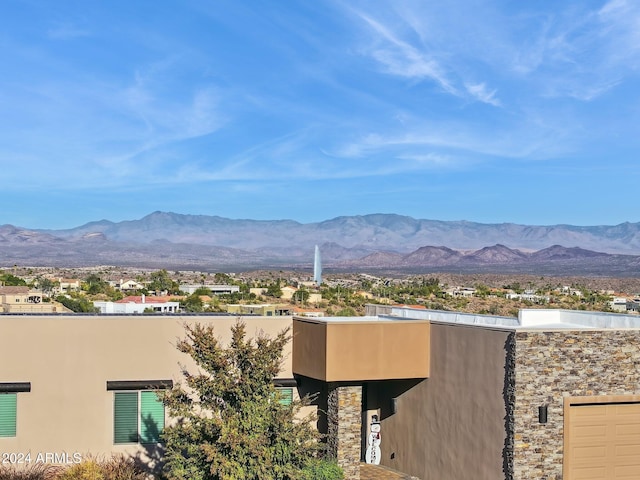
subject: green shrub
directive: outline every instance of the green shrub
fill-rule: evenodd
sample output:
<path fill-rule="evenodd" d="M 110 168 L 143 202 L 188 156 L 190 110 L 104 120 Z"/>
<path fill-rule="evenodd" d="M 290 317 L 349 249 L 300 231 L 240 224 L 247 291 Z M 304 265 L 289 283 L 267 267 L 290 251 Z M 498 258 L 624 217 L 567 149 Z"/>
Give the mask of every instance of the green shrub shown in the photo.
<path fill-rule="evenodd" d="M 304 480 L 341 480 L 345 478 L 342 470 L 335 461 L 324 459 L 313 459 L 304 467 Z"/>

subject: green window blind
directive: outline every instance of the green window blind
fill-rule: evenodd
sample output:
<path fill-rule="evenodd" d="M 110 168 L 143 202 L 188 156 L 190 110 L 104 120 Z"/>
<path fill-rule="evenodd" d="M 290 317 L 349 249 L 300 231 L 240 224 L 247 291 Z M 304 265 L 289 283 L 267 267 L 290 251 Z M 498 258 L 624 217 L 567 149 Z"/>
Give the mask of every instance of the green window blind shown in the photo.
<path fill-rule="evenodd" d="M 284 405 L 290 405 L 293 400 L 293 388 L 289 387 L 277 387 L 276 390 L 278 391 L 279 395 L 279 402 Z"/>
<path fill-rule="evenodd" d="M 141 417 L 140 440 L 141 443 L 158 443 L 160 440 L 160 434 L 164 428 L 165 414 L 164 405 L 158 395 L 155 391 L 142 391 L 140 395 L 141 406 L 140 413 Z"/>
<path fill-rule="evenodd" d="M 0 393 L 0 437 L 16 437 L 16 422 L 17 400 L 17 393 Z"/>
<path fill-rule="evenodd" d="M 138 443 L 138 392 L 116 392 L 114 396 L 114 443 L 118 444 L 125 443 Z"/>

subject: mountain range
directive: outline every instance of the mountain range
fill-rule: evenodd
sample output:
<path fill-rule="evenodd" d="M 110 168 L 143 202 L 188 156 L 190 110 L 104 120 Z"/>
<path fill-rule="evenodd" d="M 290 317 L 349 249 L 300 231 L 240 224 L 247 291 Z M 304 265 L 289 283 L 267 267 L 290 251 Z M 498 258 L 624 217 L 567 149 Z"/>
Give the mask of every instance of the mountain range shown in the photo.
<path fill-rule="evenodd" d="M 308 268 L 312 265 L 314 245 L 320 245 L 325 268 L 347 269 L 452 270 L 463 272 L 496 270 L 554 274 L 563 272 L 602 275 L 608 274 L 637 276 L 640 254 L 640 223 L 627 223 L 611 226 L 575 226 L 569 225 L 531 226 L 507 223 L 487 224 L 464 221 L 447 221 L 427 220 L 392 214 L 378 214 L 340 217 L 320 222 L 303 224 L 292 220 L 237 220 L 214 216 L 155 212 L 138 220 L 115 222 L 103 220 L 64 230 L 27 229 L 10 225 L 0 225 L 0 265 L 84 266 L 89 265 L 125 265 L 154 268 L 218 270 L 276 267 Z"/>

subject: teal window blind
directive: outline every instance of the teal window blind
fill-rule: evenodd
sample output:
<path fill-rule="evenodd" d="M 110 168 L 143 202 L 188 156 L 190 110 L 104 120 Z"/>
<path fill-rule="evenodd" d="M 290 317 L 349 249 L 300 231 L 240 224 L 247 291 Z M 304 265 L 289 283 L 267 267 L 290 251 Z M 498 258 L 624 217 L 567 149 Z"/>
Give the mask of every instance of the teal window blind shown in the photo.
<path fill-rule="evenodd" d="M 114 392 L 114 444 L 133 443 L 159 443 L 160 435 L 165 425 L 165 412 L 164 405 L 156 391 L 148 390 L 142 391 Z"/>
<path fill-rule="evenodd" d="M 278 392 L 279 396 L 279 402 L 284 405 L 289 405 L 292 403 L 293 399 L 293 388 L 289 387 L 276 387 L 276 391 Z"/>
<path fill-rule="evenodd" d="M 160 434 L 164 427 L 165 413 L 164 406 L 156 391 L 140 391 L 141 416 L 140 439 L 140 443 L 158 443 L 160 440 Z"/>
<path fill-rule="evenodd" d="M 131 443 L 138 443 L 138 392 L 116 392 L 114 396 L 114 444 Z"/>
<path fill-rule="evenodd" d="M 16 423 L 17 401 L 17 393 L 0 393 L 0 437 L 16 437 Z"/>

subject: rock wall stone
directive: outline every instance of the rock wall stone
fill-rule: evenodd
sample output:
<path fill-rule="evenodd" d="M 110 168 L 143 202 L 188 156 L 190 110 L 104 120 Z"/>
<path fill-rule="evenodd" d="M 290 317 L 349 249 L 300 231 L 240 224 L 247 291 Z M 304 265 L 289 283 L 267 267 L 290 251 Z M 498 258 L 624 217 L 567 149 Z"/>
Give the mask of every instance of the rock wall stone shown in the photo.
<path fill-rule="evenodd" d="M 347 386 L 329 383 L 328 388 L 328 407 L 327 411 L 328 431 L 327 446 L 329 455 L 336 459 L 345 474 L 346 479 L 360 480 L 359 469 L 361 454 L 361 423 L 362 401 L 362 386 Z"/>
<path fill-rule="evenodd" d="M 522 480 L 562 480 L 564 430 L 563 425 L 564 396 L 632 395 L 640 393 L 640 332 L 636 330 L 611 330 L 607 331 L 545 332 L 517 332 L 515 351 L 515 387 L 513 459 L 513 477 Z M 538 406 L 548 405 L 548 422 L 542 425 L 538 420 Z"/>

